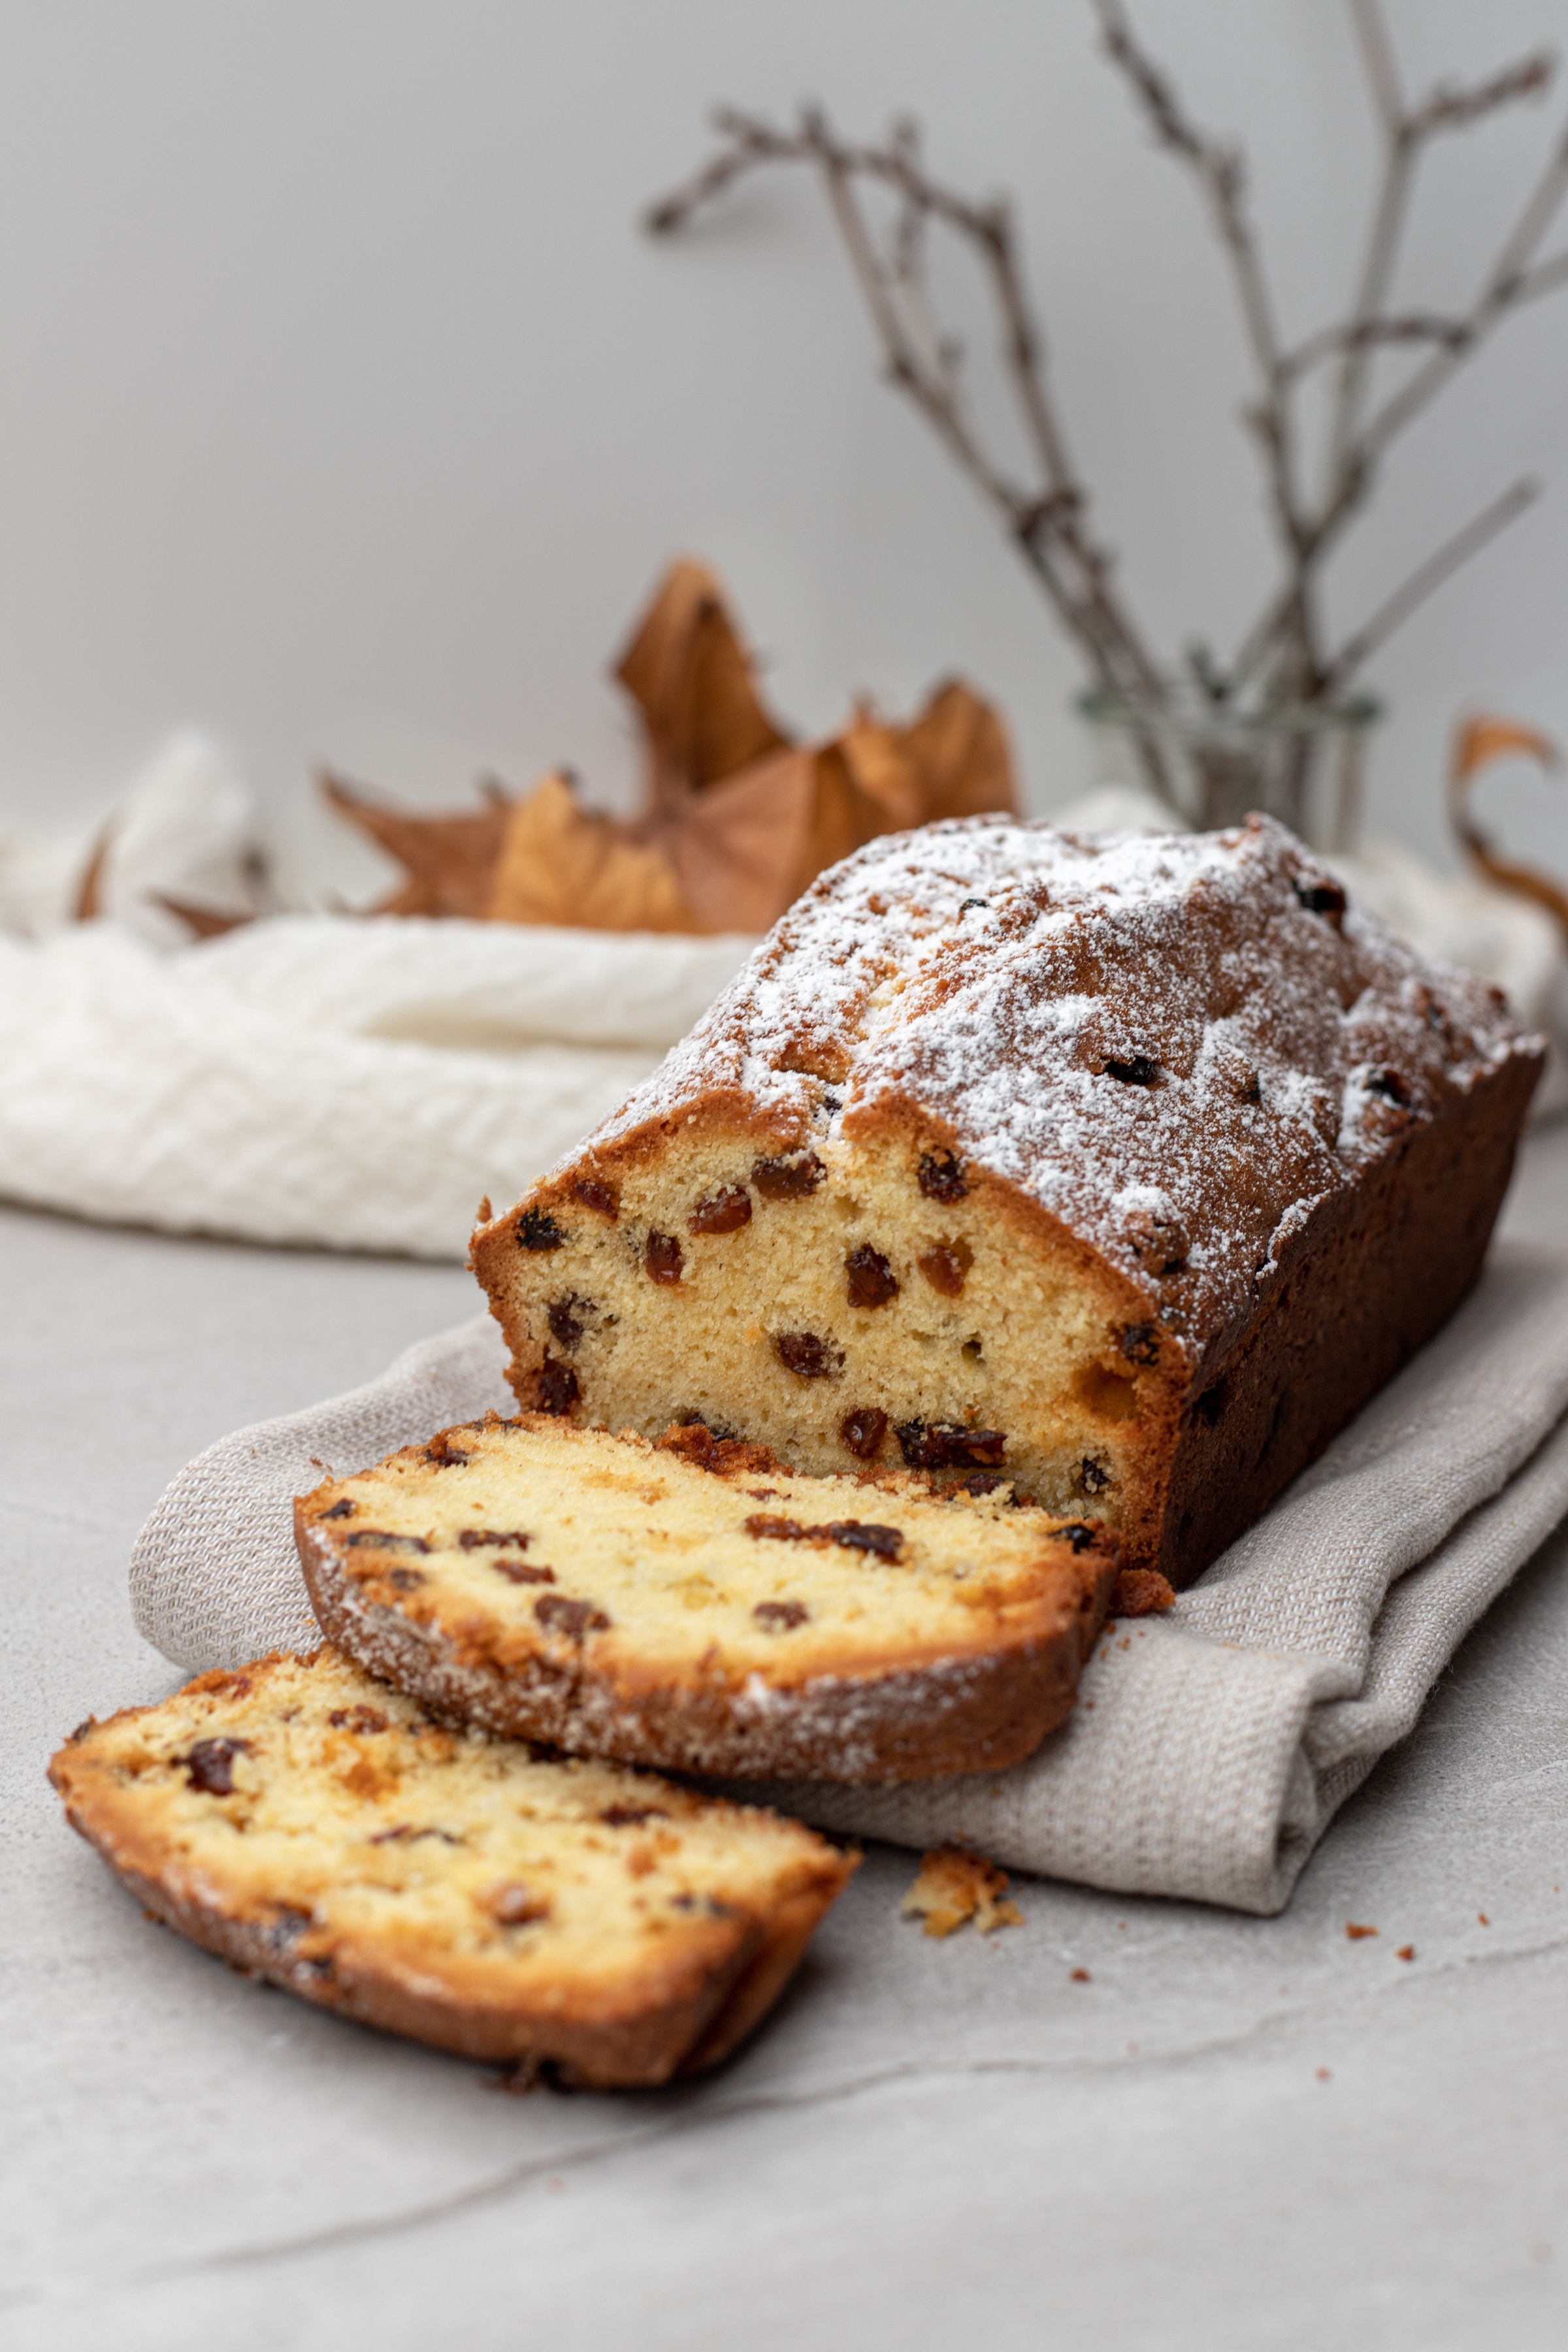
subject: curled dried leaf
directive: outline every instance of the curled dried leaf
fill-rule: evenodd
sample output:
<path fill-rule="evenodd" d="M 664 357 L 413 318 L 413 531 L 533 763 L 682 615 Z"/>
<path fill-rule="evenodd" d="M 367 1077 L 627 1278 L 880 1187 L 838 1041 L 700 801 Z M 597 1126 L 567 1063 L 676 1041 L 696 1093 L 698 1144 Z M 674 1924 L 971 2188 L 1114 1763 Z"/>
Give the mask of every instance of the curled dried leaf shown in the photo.
<path fill-rule="evenodd" d="M 1502 889 L 1534 901 L 1553 915 L 1568 937 L 1568 887 L 1535 866 L 1500 856 L 1474 819 L 1469 807 L 1469 794 L 1476 778 L 1497 761 L 1521 755 L 1535 760 L 1544 770 L 1554 770 L 1563 765 L 1561 751 L 1544 733 L 1524 723 L 1495 716 L 1479 715 L 1462 722 L 1456 732 L 1450 768 L 1448 799 L 1450 819 L 1458 841 L 1472 866 Z"/>

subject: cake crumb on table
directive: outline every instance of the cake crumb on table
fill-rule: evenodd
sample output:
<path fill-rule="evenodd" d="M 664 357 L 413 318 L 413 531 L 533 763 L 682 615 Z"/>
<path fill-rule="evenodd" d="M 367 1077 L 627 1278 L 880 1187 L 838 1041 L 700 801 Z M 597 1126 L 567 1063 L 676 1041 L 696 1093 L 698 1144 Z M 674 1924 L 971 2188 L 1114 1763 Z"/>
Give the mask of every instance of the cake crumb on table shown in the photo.
<path fill-rule="evenodd" d="M 1408 1962 L 1414 1961 L 1416 1956 L 1415 1949 L 1413 1944 L 1408 1944 L 1404 1947 L 1398 1948 L 1395 1954 L 1396 1958 L 1402 1961 Z"/>
<path fill-rule="evenodd" d="M 1357 1940 L 1376 1937 L 1380 1930 L 1374 1926 L 1352 1922 L 1347 1922 L 1345 1929 L 1347 1939 Z"/>
<path fill-rule="evenodd" d="M 1112 1605 L 1112 1613 L 1114 1617 L 1131 1618 L 1163 1612 L 1171 1609 L 1175 1601 L 1175 1592 L 1168 1580 L 1157 1570 L 1133 1568 L 1120 1570 Z"/>
<path fill-rule="evenodd" d="M 957 1845 L 950 1844 L 924 1853 L 919 1874 L 901 1902 L 902 1915 L 921 1916 L 925 1935 L 943 1938 L 972 1918 L 982 1934 L 989 1934 L 1003 1927 L 1024 1925 L 1024 1914 L 1007 1896 L 1009 1875 L 997 1865 Z"/>

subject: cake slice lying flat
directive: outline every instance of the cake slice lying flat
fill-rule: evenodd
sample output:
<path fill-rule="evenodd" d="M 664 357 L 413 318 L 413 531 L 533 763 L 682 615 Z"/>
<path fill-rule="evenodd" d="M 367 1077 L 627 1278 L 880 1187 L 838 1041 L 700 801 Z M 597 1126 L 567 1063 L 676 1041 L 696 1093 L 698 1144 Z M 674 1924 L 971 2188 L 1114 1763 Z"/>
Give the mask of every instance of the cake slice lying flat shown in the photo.
<path fill-rule="evenodd" d="M 1013 1506 L 1006 1486 L 984 1474 L 946 1495 L 910 1473 L 828 1478 L 793 1475 L 764 1448 L 717 1442 L 700 1425 L 671 1432 L 658 1445 L 533 1414 L 451 1430 L 353 1477 L 330 1481 L 296 1505 L 297 1538 L 313 1607 L 328 1637 L 369 1668 L 466 1719 L 585 1754 L 734 1775 L 893 1780 L 1000 1767 L 1021 1759 L 1065 1716 L 1108 1603 L 1116 1571 L 1117 1540 L 1100 1528 Z"/>
<path fill-rule="evenodd" d="M 208 1673 L 163 1703 L 84 1725 L 49 1767 L 71 1821 L 153 1914 L 200 1945 L 310 2001 L 471 2058 L 551 2063 L 564 2080 L 595 2086 L 656 2084 L 718 2062 L 765 2015 L 857 1862 L 798 1824 L 608 1765 L 536 1758 L 528 1747 L 449 1727 L 326 1648 L 310 1659 L 277 1654 L 235 1674 Z"/>

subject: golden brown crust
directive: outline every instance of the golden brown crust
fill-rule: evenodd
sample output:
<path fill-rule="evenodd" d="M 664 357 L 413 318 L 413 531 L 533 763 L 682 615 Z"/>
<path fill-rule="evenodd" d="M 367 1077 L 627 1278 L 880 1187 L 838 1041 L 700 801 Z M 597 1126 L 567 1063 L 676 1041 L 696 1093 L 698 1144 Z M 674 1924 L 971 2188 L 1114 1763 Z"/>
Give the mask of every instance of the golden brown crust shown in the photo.
<path fill-rule="evenodd" d="M 700 2040 L 694 2040 L 678 2069 L 682 2076 L 696 2074 L 720 2063 L 737 2050 L 771 2010 L 795 1974 L 826 1906 L 816 1887 L 804 1885 L 798 1893 L 781 1901 L 759 1943 L 731 1981 L 726 1997 Z"/>
<path fill-rule="evenodd" d="M 1118 1538 L 1101 1526 L 1001 1509 L 992 1516 L 932 1497 L 921 1479 L 886 1473 L 863 1490 L 843 1480 L 794 1480 L 759 1490 L 754 1467 L 719 1474 L 694 1469 L 684 1456 L 533 1414 L 518 1423 L 447 1431 L 353 1478 L 329 1481 L 295 1504 L 296 1539 L 311 1604 L 327 1637 L 367 1668 L 452 1715 L 498 1733 L 641 1765 L 752 1780 L 782 1777 L 884 1782 L 1004 1768 L 1026 1757 L 1071 1709 L 1080 1670 L 1110 1603 L 1119 1561 Z M 855 1639 L 834 1625 L 791 1627 L 789 1638 L 731 1635 L 700 1609 L 687 1618 L 690 1638 L 647 1655 L 557 1533 L 500 1569 L 487 1590 L 465 1545 L 520 1512 L 499 1507 L 511 1463 L 548 1447 L 538 1479 L 604 1485 L 604 1464 L 632 1480 L 661 1470 L 676 1507 L 721 1496 L 729 1517 L 767 1524 L 757 1501 L 815 1523 L 872 1516 L 961 1541 L 982 1578 L 970 1600 L 881 1627 L 878 1609 L 904 1603 L 899 1572 L 875 1558 L 852 1590 Z M 642 1572 L 664 1616 L 680 1620 L 682 1591 L 651 1548 Z M 541 1628 L 531 1609 L 577 1613 L 570 1639 Z M 478 1524 L 460 1538 L 444 1522 L 459 1509 Z M 404 1528 L 378 1543 L 374 1524 L 392 1517 Z M 461 1580 L 442 1572 L 461 1540 Z"/>
<path fill-rule="evenodd" d="M 1277 1278 L 1252 1324 L 1210 1351 L 1183 1399 L 1157 1544 L 1146 1558 L 1178 1588 L 1185 1586 L 1252 1523 L 1380 1388 L 1444 1326 L 1479 1277 L 1537 1075 L 1537 1064 L 1513 1056 L 1468 1094 L 1440 1103 L 1429 1118 L 1412 1122 L 1353 1190 L 1326 1203 L 1281 1255 Z"/>
<path fill-rule="evenodd" d="M 245 1825 L 245 1790 L 170 1795 L 171 1768 L 190 1766 L 190 1729 L 239 1752 L 263 1748 L 268 1734 L 310 1712 L 312 1679 L 342 1704 L 330 1720 L 375 1716 L 383 1740 L 421 1719 L 405 1702 L 325 1650 L 309 1661 L 274 1656 L 234 1675 L 205 1675 L 161 1706 L 132 1709 L 86 1727 L 53 1758 L 48 1773 L 75 1827 L 152 1915 L 231 1964 L 352 2019 L 472 2058 L 551 2065 L 564 2080 L 592 2088 L 655 2084 L 718 2062 L 758 2022 L 791 1973 L 816 1923 L 849 1877 L 858 1860 L 794 1825 L 777 1823 L 778 1859 L 751 1872 L 752 1890 L 694 1903 L 652 1938 L 611 1887 L 610 1931 L 623 1918 L 626 1965 L 599 1948 L 595 1979 L 519 1968 L 510 1981 L 492 1952 L 468 1951 L 416 1922 L 354 1929 L 334 1916 L 332 1891 L 302 1862 L 296 1877 L 237 1870 L 232 1828 Z M 737 1844 L 774 1818 L 673 1790 L 650 1776 L 617 1775 L 629 1832 L 585 1825 L 587 1843 L 625 1843 L 644 1817 L 670 1822 L 676 1833 L 694 1821 L 732 1829 Z M 543 1763 L 521 1750 L 520 1763 L 532 1780 L 591 1769 Z M 265 1759 L 274 1796 L 289 1769 L 275 1757 Z M 368 1840 L 372 1847 L 406 1833 L 395 1826 Z M 369 1796 L 361 1806 L 368 1828 L 381 1817 Z M 426 1725 L 437 1750 L 458 1744 Z M 396 1805 L 410 1802 L 406 1777 Z"/>

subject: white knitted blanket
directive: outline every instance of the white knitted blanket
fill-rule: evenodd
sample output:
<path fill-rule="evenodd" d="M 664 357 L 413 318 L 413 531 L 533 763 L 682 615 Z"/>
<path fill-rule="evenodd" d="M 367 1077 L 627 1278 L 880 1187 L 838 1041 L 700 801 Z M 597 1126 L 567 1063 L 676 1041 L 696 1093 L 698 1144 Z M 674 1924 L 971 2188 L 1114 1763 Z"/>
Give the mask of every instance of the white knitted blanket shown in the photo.
<path fill-rule="evenodd" d="M 1084 1677 L 1079 1708 L 1030 1760 L 1007 1771 L 877 1790 L 796 1783 L 761 1793 L 816 1823 L 918 1847 L 958 1838 L 1015 1867 L 1123 1891 L 1187 1896 L 1264 1915 L 1279 1910 L 1335 1811 L 1416 1720 L 1428 1693 L 1465 1635 L 1568 1511 L 1568 1259 L 1505 1244 L 1455 1320 L 1166 1617 L 1110 1626 Z M 142 1633 L 182 1668 L 236 1665 L 274 1646 L 310 1646 L 318 1639 L 292 1547 L 289 1500 L 331 1469 L 343 1474 L 491 1407 L 511 1410 L 498 1328 L 483 1316 L 412 1349 L 366 1388 L 223 1439 L 175 1477 L 137 1539 L 130 1574 L 133 1614 Z"/>
<path fill-rule="evenodd" d="M 750 950 L 750 939 L 652 936 L 446 920 L 279 915 L 207 942 L 162 950 L 117 922 L 85 923 L 26 942 L 0 935 L 0 1195 L 96 1218 L 266 1242 L 461 1258 L 481 1193 L 507 1202 L 623 1100 L 702 1013 Z"/>

